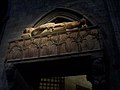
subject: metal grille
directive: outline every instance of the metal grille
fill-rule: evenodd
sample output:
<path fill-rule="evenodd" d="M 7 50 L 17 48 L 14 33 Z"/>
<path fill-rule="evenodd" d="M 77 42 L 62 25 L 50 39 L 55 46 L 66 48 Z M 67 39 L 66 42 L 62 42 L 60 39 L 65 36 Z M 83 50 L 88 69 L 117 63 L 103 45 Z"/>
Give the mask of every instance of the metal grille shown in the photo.
<path fill-rule="evenodd" d="M 65 80 L 64 77 L 53 77 L 49 78 L 41 78 L 40 83 L 40 85 L 39 90 L 64 90 L 65 82 L 64 84 Z"/>

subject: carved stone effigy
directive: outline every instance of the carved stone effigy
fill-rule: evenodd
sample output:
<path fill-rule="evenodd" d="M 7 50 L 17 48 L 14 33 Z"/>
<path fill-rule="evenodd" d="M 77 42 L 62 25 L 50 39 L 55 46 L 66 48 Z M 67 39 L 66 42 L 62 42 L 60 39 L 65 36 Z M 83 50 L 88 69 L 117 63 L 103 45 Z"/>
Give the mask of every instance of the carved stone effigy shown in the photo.
<path fill-rule="evenodd" d="M 54 23 L 47 23 L 34 28 L 25 28 L 25 30 L 24 30 L 22 35 L 20 36 L 24 38 L 25 37 L 29 37 L 38 35 L 44 33 L 48 32 L 52 32 L 61 30 L 65 30 L 66 31 L 71 29 L 75 29 L 75 28 L 80 26 L 81 24 L 82 27 L 86 26 L 86 21 L 83 17 L 83 20 L 82 18 L 80 22 L 76 21 L 70 22 Z"/>

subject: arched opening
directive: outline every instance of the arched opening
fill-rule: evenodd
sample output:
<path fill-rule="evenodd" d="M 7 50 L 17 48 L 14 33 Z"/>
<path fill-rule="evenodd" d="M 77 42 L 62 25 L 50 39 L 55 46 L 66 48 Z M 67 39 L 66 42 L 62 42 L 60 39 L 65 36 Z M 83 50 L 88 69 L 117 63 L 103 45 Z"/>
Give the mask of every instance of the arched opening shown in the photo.
<path fill-rule="evenodd" d="M 90 20 L 83 14 L 77 11 L 71 9 L 65 8 L 54 8 L 56 9 L 52 10 L 51 11 L 47 13 L 42 16 L 39 17 L 41 18 L 39 18 L 34 22 L 33 27 L 37 27 L 38 26 L 52 21 L 56 19 L 60 19 L 58 20 L 63 19 L 64 19 L 68 21 L 80 21 L 81 18 L 86 18 L 87 20 L 87 24 L 91 26 L 95 26 L 95 23 Z"/>

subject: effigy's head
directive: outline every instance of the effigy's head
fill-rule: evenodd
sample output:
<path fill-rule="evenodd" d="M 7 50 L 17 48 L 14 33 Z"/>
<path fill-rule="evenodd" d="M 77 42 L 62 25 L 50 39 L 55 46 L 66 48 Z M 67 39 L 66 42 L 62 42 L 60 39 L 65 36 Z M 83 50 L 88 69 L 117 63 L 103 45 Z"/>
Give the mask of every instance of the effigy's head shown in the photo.
<path fill-rule="evenodd" d="M 35 29 L 31 28 L 25 28 L 25 30 L 23 30 L 23 34 L 28 33 L 30 33 Z"/>
<path fill-rule="evenodd" d="M 34 28 L 25 28 L 23 31 L 21 36 L 22 38 L 26 38 L 31 37 L 31 32 L 34 31 Z"/>
<path fill-rule="evenodd" d="M 28 33 L 30 31 L 25 28 L 25 30 L 23 30 L 23 34 Z"/>

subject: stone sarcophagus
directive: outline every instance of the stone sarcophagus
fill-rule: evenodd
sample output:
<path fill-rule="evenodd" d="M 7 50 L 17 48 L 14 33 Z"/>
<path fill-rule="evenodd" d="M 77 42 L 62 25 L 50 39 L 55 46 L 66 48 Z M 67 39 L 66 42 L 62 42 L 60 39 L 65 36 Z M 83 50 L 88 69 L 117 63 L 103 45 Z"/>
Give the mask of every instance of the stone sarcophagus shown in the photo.
<path fill-rule="evenodd" d="M 95 26 L 90 26 L 86 24 L 86 20 L 84 19 L 83 19 L 79 22 L 76 21 L 72 22 L 65 22 L 54 24 L 56 23 L 47 23 L 42 25 L 35 28 L 26 28 L 21 36 L 21 39 L 10 41 L 9 44 L 7 56 L 6 58 L 8 62 L 11 61 L 27 60 L 33 58 L 40 58 L 51 57 L 55 56 L 55 57 L 63 55 L 77 54 L 85 53 L 87 52 L 91 52 L 99 50 L 101 50 L 101 46 L 100 37 L 99 28 Z"/>

